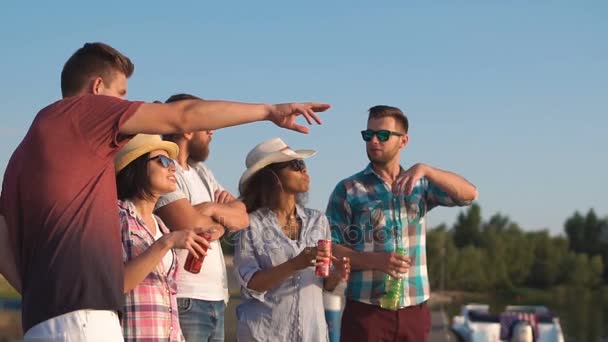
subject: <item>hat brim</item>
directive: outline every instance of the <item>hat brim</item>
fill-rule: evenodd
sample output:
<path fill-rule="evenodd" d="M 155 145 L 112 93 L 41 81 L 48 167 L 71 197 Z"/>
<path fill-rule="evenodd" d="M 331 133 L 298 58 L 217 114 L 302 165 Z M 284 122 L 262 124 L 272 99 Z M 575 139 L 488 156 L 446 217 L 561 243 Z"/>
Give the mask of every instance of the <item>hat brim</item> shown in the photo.
<path fill-rule="evenodd" d="M 315 150 L 306 149 L 302 150 L 287 150 L 274 152 L 266 156 L 247 169 L 242 175 L 239 181 L 239 190 L 242 194 L 242 189 L 245 183 L 256 173 L 265 167 L 271 164 L 276 163 L 284 162 L 297 159 L 305 159 L 310 157 L 316 154 L 318 152 Z"/>
<path fill-rule="evenodd" d="M 176 160 L 179 152 L 179 147 L 175 143 L 167 141 L 161 141 L 159 142 L 141 147 L 128 152 L 117 162 L 115 164 L 115 171 L 117 175 L 118 173 L 132 162 L 141 156 L 148 153 L 159 150 L 163 150 L 167 152 L 169 157 Z"/>

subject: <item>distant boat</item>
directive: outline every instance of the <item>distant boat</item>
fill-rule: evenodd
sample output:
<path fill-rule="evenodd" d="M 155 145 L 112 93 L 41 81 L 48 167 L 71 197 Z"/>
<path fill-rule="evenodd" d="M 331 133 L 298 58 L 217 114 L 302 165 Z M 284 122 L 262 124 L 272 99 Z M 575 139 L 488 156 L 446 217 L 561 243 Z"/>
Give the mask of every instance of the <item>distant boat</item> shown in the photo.
<path fill-rule="evenodd" d="M 469 304 L 461 306 L 461 314 L 453 317 L 451 328 L 461 342 L 497 342 L 502 341 L 533 342 L 563 342 L 564 339 L 559 319 L 553 315 L 549 309 L 543 306 L 507 306 L 504 312 L 498 315 L 494 315 L 489 312 L 489 305 L 481 304 Z"/>

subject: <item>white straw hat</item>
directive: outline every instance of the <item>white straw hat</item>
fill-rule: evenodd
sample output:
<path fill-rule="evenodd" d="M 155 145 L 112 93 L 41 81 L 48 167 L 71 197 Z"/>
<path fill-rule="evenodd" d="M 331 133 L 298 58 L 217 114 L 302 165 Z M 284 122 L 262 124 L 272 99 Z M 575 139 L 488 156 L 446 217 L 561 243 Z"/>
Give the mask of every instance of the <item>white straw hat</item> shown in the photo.
<path fill-rule="evenodd" d="M 274 138 L 263 142 L 254 147 L 247 155 L 245 163 L 247 169 L 242 175 L 239 181 L 239 189 L 242 193 L 242 186 L 257 172 L 266 166 L 275 163 L 285 162 L 296 159 L 304 159 L 312 156 L 316 154 L 316 150 L 292 150 L 281 138 Z"/>

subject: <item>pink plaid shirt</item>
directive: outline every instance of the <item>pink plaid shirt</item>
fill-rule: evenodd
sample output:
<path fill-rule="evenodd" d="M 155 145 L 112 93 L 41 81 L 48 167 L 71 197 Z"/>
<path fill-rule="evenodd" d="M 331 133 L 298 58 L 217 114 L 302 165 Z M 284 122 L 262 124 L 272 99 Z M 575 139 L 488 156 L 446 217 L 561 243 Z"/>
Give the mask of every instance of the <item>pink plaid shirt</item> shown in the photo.
<path fill-rule="evenodd" d="M 168 272 L 165 271 L 162 262 L 138 285 L 125 295 L 125 301 L 123 308 L 122 324 L 125 341 L 184 341 L 179 323 L 176 296 L 177 286 L 176 282 L 177 262 L 175 253 L 172 249 L 173 262 Z M 123 251 L 123 259 L 125 263 L 146 251 L 155 241 L 154 237 L 146 227 L 144 221 L 138 217 L 135 209 L 132 203 L 128 201 L 118 201 Z M 160 229 L 163 234 L 170 233 L 160 218 L 156 217 Z"/>

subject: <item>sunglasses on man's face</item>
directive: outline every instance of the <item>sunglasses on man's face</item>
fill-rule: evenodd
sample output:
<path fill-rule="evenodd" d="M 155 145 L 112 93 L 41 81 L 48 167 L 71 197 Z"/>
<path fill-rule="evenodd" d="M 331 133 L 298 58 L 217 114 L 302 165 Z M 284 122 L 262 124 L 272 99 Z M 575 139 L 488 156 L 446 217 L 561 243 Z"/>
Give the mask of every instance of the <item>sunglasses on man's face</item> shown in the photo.
<path fill-rule="evenodd" d="M 293 171 L 301 171 L 305 169 L 306 169 L 306 165 L 304 161 L 301 159 L 295 159 L 290 161 L 278 163 L 275 164 L 278 170 L 286 167 L 290 167 Z"/>
<path fill-rule="evenodd" d="M 154 160 L 158 160 L 159 164 L 163 166 L 164 168 L 175 167 L 175 162 L 170 158 L 164 155 L 157 155 L 157 156 L 150 158 L 147 161 L 149 162 Z"/>
<path fill-rule="evenodd" d="M 369 129 L 361 131 L 361 133 L 362 137 L 364 141 L 368 142 L 372 140 L 375 134 L 380 142 L 384 142 L 388 140 L 389 139 L 391 135 L 399 136 L 403 136 L 404 134 L 405 133 L 396 132 L 388 130 L 380 130 L 376 131 Z"/>

